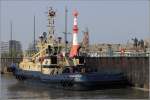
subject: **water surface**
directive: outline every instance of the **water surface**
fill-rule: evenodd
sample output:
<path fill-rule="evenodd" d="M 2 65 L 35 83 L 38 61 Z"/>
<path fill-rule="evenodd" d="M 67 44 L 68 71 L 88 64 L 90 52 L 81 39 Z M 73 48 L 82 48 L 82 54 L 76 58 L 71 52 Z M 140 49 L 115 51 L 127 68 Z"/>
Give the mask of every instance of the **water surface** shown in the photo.
<path fill-rule="evenodd" d="M 10 99 L 30 99 L 66 99 L 148 99 L 149 93 L 149 92 L 144 91 L 131 88 L 112 89 L 99 90 L 89 91 L 75 91 L 59 89 L 50 88 L 46 86 L 40 85 L 42 84 L 32 83 L 28 83 L 18 82 L 13 76 L 9 75 L 1 75 L 1 84 L 0 82 L 1 89 L 1 93 L 0 97 L 1 100 Z"/>

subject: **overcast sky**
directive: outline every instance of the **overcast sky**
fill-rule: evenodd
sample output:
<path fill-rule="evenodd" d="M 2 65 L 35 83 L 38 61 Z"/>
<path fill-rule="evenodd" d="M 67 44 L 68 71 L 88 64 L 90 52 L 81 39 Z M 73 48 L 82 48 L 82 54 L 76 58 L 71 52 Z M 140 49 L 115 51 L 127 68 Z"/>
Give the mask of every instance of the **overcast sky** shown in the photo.
<path fill-rule="evenodd" d="M 78 21 L 79 27 L 79 41 L 81 41 L 83 35 L 82 31 L 87 27 L 88 27 L 90 34 L 90 43 L 125 43 L 130 39 L 133 37 L 138 37 L 139 39 L 143 38 L 150 37 L 150 4 L 149 0 L 120 0 L 122 1 L 116 0 L 105 0 L 107 1 L 101 0 L 84 0 L 81 1 L 77 0 L 67 0 L 69 1 L 61 0 L 53 0 L 55 1 L 49 0 L 43 0 L 45 1 L 39 0 L 26 1 L 24 0 L 20 1 L 16 0 L 12 1 L 11 0 L 8 0 L 4 1 L 0 1 L 0 26 L 1 40 L 4 41 L 8 41 L 10 38 L 10 22 L 12 19 L 13 25 L 13 39 L 20 41 L 21 41 L 22 45 L 25 50 L 28 46 L 33 40 L 33 22 L 34 14 L 36 17 L 36 39 L 42 33 L 47 31 L 47 16 L 45 12 L 47 12 L 48 8 L 48 7 L 52 6 L 53 8 L 57 10 L 56 15 L 56 30 L 55 34 L 58 36 L 62 36 L 63 38 L 64 26 L 65 23 L 64 18 L 64 14 L 65 6 L 67 6 L 68 10 L 68 32 L 72 32 L 73 20 L 73 18 L 72 13 L 73 9 L 77 9 L 79 13 Z M 71 40 L 71 34 L 68 38 Z"/>

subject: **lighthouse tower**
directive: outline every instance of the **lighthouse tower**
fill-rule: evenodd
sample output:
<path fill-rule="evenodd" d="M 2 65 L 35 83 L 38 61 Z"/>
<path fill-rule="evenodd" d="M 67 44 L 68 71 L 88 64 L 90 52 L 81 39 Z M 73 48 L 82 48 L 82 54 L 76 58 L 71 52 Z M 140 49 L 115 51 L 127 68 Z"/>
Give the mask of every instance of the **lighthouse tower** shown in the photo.
<path fill-rule="evenodd" d="M 77 20 L 78 12 L 75 10 L 73 13 L 74 18 L 73 29 L 73 37 L 72 46 L 69 57 L 73 58 L 74 57 L 78 54 L 79 45 L 78 42 L 78 36 L 77 38 L 78 33 L 78 29 Z"/>

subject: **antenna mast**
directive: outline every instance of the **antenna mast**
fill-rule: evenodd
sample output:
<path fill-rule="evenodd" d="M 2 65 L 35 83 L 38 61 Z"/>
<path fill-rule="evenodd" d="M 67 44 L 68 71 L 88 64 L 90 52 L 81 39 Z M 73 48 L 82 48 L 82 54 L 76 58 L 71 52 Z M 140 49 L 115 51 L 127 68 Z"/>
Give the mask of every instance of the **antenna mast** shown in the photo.
<path fill-rule="evenodd" d="M 10 21 L 10 40 L 12 40 L 12 21 Z"/>
<path fill-rule="evenodd" d="M 10 49 L 10 54 L 12 63 L 13 63 L 12 50 L 13 41 L 12 40 L 12 33 L 13 29 L 12 28 L 12 24 L 13 24 L 11 20 L 10 23 L 10 45 L 9 43 L 10 47 L 9 51 Z"/>
<path fill-rule="evenodd" d="M 68 11 L 66 6 L 65 8 L 65 30 L 64 35 L 65 33 L 65 52 L 67 52 L 67 42 L 68 44 L 67 37 L 67 13 Z"/>
<path fill-rule="evenodd" d="M 34 52 L 35 50 L 35 15 L 34 17 Z"/>

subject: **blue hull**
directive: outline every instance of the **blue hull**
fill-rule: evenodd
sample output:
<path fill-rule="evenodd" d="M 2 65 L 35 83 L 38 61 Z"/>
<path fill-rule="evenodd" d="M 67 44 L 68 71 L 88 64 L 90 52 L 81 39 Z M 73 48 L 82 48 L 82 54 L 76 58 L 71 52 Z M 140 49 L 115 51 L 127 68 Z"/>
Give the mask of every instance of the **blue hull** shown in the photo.
<path fill-rule="evenodd" d="M 127 85 L 127 81 L 123 74 L 121 73 L 102 73 L 98 72 L 92 73 L 68 73 L 56 75 L 50 75 L 42 74 L 41 72 L 31 71 L 26 71 L 18 70 L 14 72 L 14 74 L 16 77 L 16 79 L 23 81 L 33 81 L 40 82 L 44 84 L 48 85 L 52 87 L 67 89 L 76 90 L 87 90 L 96 89 L 109 88 L 116 87 L 125 86 Z"/>

